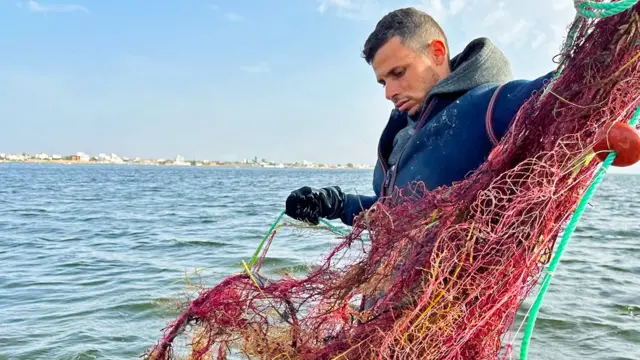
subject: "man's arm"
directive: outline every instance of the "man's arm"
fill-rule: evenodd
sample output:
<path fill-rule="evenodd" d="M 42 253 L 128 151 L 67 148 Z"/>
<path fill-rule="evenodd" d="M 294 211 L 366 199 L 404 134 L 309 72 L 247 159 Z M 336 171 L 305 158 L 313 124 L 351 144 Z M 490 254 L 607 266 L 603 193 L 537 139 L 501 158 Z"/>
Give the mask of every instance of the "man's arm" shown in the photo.
<path fill-rule="evenodd" d="M 517 113 L 526 101 L 536 92 L 543 91 L 544 86 L 553 76 L 555 72 L 553 71 L 533 80 L 517 80 L 508 82 L 498 89 L 499 93 L 497 95 L 493 106 L 490 120 L 493 131 L 498 141 L 505 135 Z"/>
<path fill-rule="evenodd" d="M 340 218 L 343 223 L 349 226 L 352 226 L 355 215 L 356 216 L 361 212 L 370 208 L 379 198 L 375 195 L 365 195 L 345 194 L 344 198 L 343 207 L 343 213 Z"/>

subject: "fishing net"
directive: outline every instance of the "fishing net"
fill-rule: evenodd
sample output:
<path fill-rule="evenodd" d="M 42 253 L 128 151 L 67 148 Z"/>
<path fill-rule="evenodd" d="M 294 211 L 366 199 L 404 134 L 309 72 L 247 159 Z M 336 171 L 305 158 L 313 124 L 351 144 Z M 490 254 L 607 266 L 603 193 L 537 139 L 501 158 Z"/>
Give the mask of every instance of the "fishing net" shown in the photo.
<path fill-rule="evenodd" d="M 150 359 L 177 358 L 177 339 L 181 337 L 187 359 L 225 359 L 231 350 L 250 358 L 273 359 L 491 359 L 508 355 L 512 349 L 502 341 L 510 333 L 518 307 L 533 289 L 552 254 L 555 241 L 600 165 L 592 150 L 606 129 L 619 122 L 628 122 L 640 101 L 639 25 L 638 4 L 627 10 L 609 17 L 576 17 L 560 58 L 557 76 L 520 109 L 508 133 L 491 153 L 486 162 L 469 177 L 450 186 L 429 190 L 419 183 L 396 192 L 356 218 L 352 231 L 312 270 L 300 277 L 286 276 L 270 279 L 258 273 L 272 236 L 256 261 L 248 263 L 242 273 L 230 276 L 217 285 L 202 291 L 166 329 L 163 338 L 145 355 Z M 582 13 L 599 9 L 584 7 Z"/>

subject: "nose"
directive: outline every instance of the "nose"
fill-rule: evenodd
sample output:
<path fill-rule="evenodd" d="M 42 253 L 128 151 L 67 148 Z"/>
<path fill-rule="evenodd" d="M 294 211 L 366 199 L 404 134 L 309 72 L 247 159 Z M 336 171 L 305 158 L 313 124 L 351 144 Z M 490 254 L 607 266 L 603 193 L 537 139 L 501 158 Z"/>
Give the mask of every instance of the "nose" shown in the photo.
<path fill-rule="evenodd" d="M 394 98 L 396 98 L 399 94 L 398 89 L 394 82 L 390 81 L 385 84 L 385 95 L 386 99 L 391 101 L 394 102 Z"/>

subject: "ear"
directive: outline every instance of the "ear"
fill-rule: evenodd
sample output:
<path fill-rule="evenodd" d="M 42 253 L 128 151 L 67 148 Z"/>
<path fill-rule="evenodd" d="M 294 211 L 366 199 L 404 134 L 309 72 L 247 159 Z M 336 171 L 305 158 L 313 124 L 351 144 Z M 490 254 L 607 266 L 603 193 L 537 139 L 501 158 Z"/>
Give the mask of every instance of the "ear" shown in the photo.
<path fill-rule="evenodd" d="M 441 65 L 445 63 L 447 58 L 447 50 L 445 45 L 443 41 L 439 40 L 434 40 L 431 44 L 431 46 L 434 58 L 434 61 L 436 65 Z"/>

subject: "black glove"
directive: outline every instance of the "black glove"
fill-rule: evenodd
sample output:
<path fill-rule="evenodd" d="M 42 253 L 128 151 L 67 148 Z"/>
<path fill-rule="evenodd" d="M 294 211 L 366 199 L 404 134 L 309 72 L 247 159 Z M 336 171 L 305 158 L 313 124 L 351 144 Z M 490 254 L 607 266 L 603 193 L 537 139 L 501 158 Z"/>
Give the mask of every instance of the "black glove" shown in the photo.
<path fill-rule="evenodd" d="M 292 192 L 286 200 L 286 206 L 285 213 L 289 216 L 295 219 L 308 222 L 315 225 L 319 224 L 319 218 L 324 218 L 329 220 L 339 218 L 343 213 L 344 194 L 338 186 L 317 189 L 306 186 Z"/>

